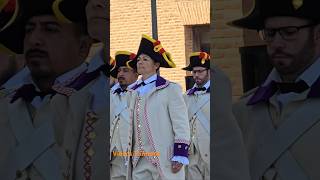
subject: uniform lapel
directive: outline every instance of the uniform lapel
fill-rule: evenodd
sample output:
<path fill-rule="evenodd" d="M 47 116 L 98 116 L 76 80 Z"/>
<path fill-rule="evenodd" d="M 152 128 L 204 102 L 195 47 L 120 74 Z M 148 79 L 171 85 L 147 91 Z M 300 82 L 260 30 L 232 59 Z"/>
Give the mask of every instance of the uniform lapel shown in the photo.
<path fill-rule="evenodd" d="M 194 105 L 190 105 L 188 106 L 189 118 L 190 118 L 200 110 L 201 110 L 202 107 L 208 103 L 209 103 L 210 100 L 209 96 L 199 95 L 198 96 L 194 95 L 191 98 L 195 100 L 192 102 L 196 103 Z"/>
<path fill-rule="evenodd" d="M 48 107 L 44 107 L 44 114 L 49 115 L 45 117 L 40 116 L 39 118 L 50 118 L 44 120 L 38 128 L 34 128 L 32 124 L 31 118 L 24 101 L 20 99 L 9 106 L 8 110 L 10 114 L 9 119 L 11 125 L 14 133 L 19 143 L 16 147 L 11 153 L 12 159 L 8 165 L 9 167 L 8 178 L 15 175 L 14 171 L 18 169 L 23 170 L 32 163 L 33 163 L 41 175 L 46 179 L 56 179 L 61 178 L 61 174 L 59 174 L 59 161 L 55 153 L 49 147 L 55 143 L 54 130 L 52 124 L 52 116 L 49 114 Z M 17 109 L 20 109 L 22 113 L 16 113 Z M 51 164 L 47 164 L 48 161 Z M 21 118 L 21 114 L 23 115 Z"/>
<path fill-rule="evenodd" d="M 251 110 L 256 114 L 253 120 L 257 127 L 258 125 L 257 132 L 262 130 L 266 132 L 263 137 L 265 138 L 261 140 L 258 139 L 257 142 L 263 142 L 257 147 L 261 147 L 257 151 L 253 156 L 251 163 L 253 179 L 259 179 L 264 173 L 283 153 L 287 151 L 290 146 L 309 129 L 320 120 L 320 111 L 316 111 L 309 108 L 315 106 L 320 102 L 316 99 L 307 99 L 304 103 L 298 110 L 293 113 L 287 119 L 286 118 L 276 131 L 274 129 L 271 123 L 272 122 L 268 111 L 264 104 L 258 105 Z M 259 132 L 254 133 L 259 135 Z"/>
<path fill-rule="evenodd" d="M 31 114 L 28 110 L 26 105 L 24 101 L 21 98 L 16 101 L 8 106 L 8 111 L 9 121 L 14 134 L 16 137 L 18 141 L 20 141 L 25 137 L 29 135 L 33 130 L 33 128 Z"/>
<path fill-rule="evenodd" d="M 247 108 L 251 108 L 249 113 L 247 114 L 253 113 L 255 114 L 250 121 L 251 123 L 252 121 L 252 127 L 255 127 L 249 135 L 252 139 L 253 137 L 255 142 L 245 142 L 248 145 L 246 146 L 250 146 L 254 143 L 260 143 L 258 144 L 254 144 L 256 148 L 257 147 L 261 147 L 261 148 L 253 149 L 249 149 L 252 151 L 248 152 L 249 156 L 253 156 L 250 159 L 251 168 L 250 169 L 252 174 L 256 172 L 260 172 L 262 174 L 266 167 L 268 167 L 268 161 L 272 155 L 272 154 L 268 152 L 266 154 L 264 147 L 260 146 L 265 143 L 269 140 L 270 141 L 274 140 L 268 135 L 273 133 L 274 129 L 269 112 L 269 110 L 265 103 L 262 104 L 259 104 L 255 106 L 250 106 Z M 262 158 L 264 158 L 263 160 L 259 159 L 261 155 L 261 153 L 265 153 Z M 258 159 L 260 160 L 260 164 L 255 164 L 253 163 L 257 163 Z M 253 176 L 254 178 L 252 179 L 259 179 L 255 176 Z"/>
<path fill-rule="evenodd" d="M 145 98 L 148 99 L 150 97 L 151 97 L 152 94 L 158 90 L 156 87 L 153 87 L 150 91 L 145 94 Z"/>

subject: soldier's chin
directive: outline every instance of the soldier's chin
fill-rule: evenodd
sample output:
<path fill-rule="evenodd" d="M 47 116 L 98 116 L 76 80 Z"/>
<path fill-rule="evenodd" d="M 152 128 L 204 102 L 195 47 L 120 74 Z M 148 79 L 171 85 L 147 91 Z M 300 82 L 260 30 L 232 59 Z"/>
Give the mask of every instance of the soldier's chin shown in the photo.
<path fill-rule="evenodd" d="M 124 80 L 118 80 L 118 81 L 120 85 L 125 85 L 126 83 L 126 81 Z"/>
<path fill-rule="evenodd" d="M 144 74 L 144 69 L 142 68 L 138 68 L 137 70 L 138 74 L 142 74 L 140 75 Z"/>
<path fill-rule="evenodd" d="M 290 74 L 291 72 L 290 67 L 285 65 L 278 65 L 274 66 L 276 70 L 277 70 L 279 74 L 284 75 Z"/>
<path fill-rule="evenodd" d="M 198 79 L 195 79 L 195 83 L 199 85 L 200 84 L 202 84 L 202 80 Z"/>
<path fill-rule="evenodd" d="M 287 59 L 273 59 L 273 62 L 272 63 L 276 70 L 281 74 L 287 74 L 290 70 L 290 64 L 291 64 L 289 60 Z"/>
<path fill-rule="evenodd" d="M 32 76 L 34 77 L 43 78 L 50 76 L 52 74 L 45 68 L 38 67 L 34 67 L 30 66 L 32 67 L 28 67 L 30 71 Z"/>

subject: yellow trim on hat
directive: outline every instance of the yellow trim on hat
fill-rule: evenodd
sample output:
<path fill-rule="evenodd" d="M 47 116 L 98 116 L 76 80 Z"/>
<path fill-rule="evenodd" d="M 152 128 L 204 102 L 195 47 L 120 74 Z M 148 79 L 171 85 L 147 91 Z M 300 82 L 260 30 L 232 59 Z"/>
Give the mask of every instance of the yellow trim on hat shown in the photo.
<path fill-rule="evenodd" d="M 7 4 L 9 0 L 0 0 L 0 11 L 2 11 L 2 10 Z"/>
<path fill-rule="evenodd" d="M 52 5 L 52 9 L 56 17 L 60 22 L 65 23 L 72 23 L 72 21 L 71 21 L 63 15 L 64 14 L 60 11 L 59 4 L 64 0 L 55 0 Z"/>
<path fill-rule="evenodd" d="M 172 61 L 172 57 L 170 53 L 168 52 L 163 53 L 162 55 L 166 61 L 169 65 L 170 67 L 175 68 L 176 66 L 174 62 Z"/>
<path fill-rule="evenodd" d="M 172 57 L 170 53 L 168 52 L 164 52 L 166 53 L 162 53 L 162 57 L 163 57 L 170 67 L 175 68 L 176 66 L 174 62 L 172 61 Z M 156 40 L 152 38 L 145 34 L 142 34 L 142 37 L 148 40 L 153 43 L 157 41 Z M 161 44 L 158 45 L 154 47 L 154 51 L 157 52 L 162 48 L 163 48 Z"/>
<path fill-rule="evenodd" d="M 156 40 L 145 34 L 142 34 L 142 37 L 152 42 L 152 43 L 156 42 Z"/>
<path fill-rule="evenodd" d="M 132 70 L 133 68 L 129 65 L 129 61 L 130 62 L 134 60 L 130 60 L 126 62 L 126 66 L 130 69 Z"/>
<path fill-rule="evenodd" d="M 11 55 L 16 55 L 16 53 L 9 49 L 7 47 L 0 43 L 0 52 L 1 52 Z"/>
<path fill-rule="evenodd" d="M 126 55 L 130 56 L 132 53 L 133 52 L 125 51 L 118 51 L 115 53 L 115 57 L 118 55 Z M 134 69 L 129 65 L 129 62 L 133 61 L 131 60 L 130 60 L 126 62 L 126 66 L 130 69 Z"/>
<path fill-rule="evenodd" d="M 117 51 L 115 54 L 115 56 L 122 54 L 127 55 L 131 55 L 131 52 L 127 51 Z"/>
<path fill-rule="evenodd" d="M 110 62 L 109 62 L 112 67 L 113 62 L 114 64 L 114 66 L 110 69 L 110 73 L 114 68 L 115 70 L 116 64 L 115 58 L 114 60 L 110 55 Z"/>
<path fill-rule="evenodd" d="M 0 33 L 2 31 L 12 24 L 15 20 L 17 16 L 19 9 L 18 0 L 14 0 L 16 1 L 15 4 L 15 8 L 13 16 L 12 16 L 8 22 L 4 27 L 0 29 Z M 9 2 L 9 1 L 10 0 L 6 1 Z M 4 5 L 3 9 L 5 7 Z"/>
<path fill-rule="evenodd" d="M 110 70 L 110 72 L 114 70 L 116 66 L 116 63 Z"/>

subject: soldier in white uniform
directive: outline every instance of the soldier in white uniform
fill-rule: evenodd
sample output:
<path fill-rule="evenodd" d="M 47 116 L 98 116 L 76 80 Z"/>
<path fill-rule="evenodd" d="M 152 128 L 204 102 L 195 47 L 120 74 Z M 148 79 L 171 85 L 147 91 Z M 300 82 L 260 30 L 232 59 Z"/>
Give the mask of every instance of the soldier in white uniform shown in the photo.
<path fill-rule="evenodd" d="M 281 1 L 273 0 L 261 0 L 256 2 L 255 8 L 250 15 L 241 19 L 232 22 L 233 25 L 252 29 L 260 30 L 260 34 L 266 45 L 270 62 L 275 66 L 265 81 L 258 87 L 250 91 L 241 98 L 234 106 L 234 112 L 237 119 L 242 130 L 250 165 L 251 178 L 254 180 L 318 180 L 320 176 L 319 168 L 320 162 L 319 150 L 320 126 L 319 98 L 320 87 L 320 24 L 320 16 L 319 12 L 320 1 L 316 0 L 285 0 Z"/>
<path fill-rule="evenodd" d="M 29 1 L 24 5 L 25 29 L 24 47 L 26 63 L 30 71 L 23 84 L 14 92 L 13 96 L 8 97 L 0 101 L 1 109 L 1 118 L 0 129 L 1 137 L 0 142 L 7 145 L 1 148 L 1 153 L 0 162 L 1 170 L 0 174 L 3 179 L 30 179 L 34 180 L 43 179 L 48 180 L 73 179 L 74 160 L 76 156 L 80 131 L 82 126 L 81 121 L 77 121 L 73 116 L 81 114 L 81 110 L 84 105 L 78 101 L 79 113 L 72 114 L 70 110 L 73 106 L 71 106 L 68 97 L 71 89 L 62 87 L 68 85 L 88 68 L 84 61 L 89 52 L 90 42 L 82 29 L 74 23 L 67 23 L 59 21 L 53 12 L 53 1 L 47 0 L 34 1 Z"/>
<path fill-rule="evenodd" d="M 188 108 L 188 114 L 190 126 L 191 134 L 191 142 L 190 146 L 189 155 L 190 164 L 186 166 L 186 175 L 187 179 L 194 180 L 210 180 L 210 57 L 208 53 L 202 52 L 195 52 L 190 55 L 190 63 L 187 67 L 183 68 L 184 70 L 191 71 L 193 78 L 195 82 L 194 86 L 185 93 L 184 97 L 185 101 Z"/>
<path fill-rule="evenodd" d="M 129 90 L 134 86 L 138 76 L 136 69 L 136 60 L 135 58 L 136 54 L 126 51 L 117 51 L 115 55 L 115 67 L 111 70 L 110 75 L 118 79 L 118 83 L 114 85 L 110 94 L 110 137 L 111 169 L 110 168 L 111 175 L 111 179 L 126 179 L 127 175 L 127 170 L 128 160 L 129 156 L 118 156 L 114 153 L 119 152 L 127 152 L 129 148 L 128 149 L 129 137 L 129 130 L 130 124 L 132 120 L 130 114 L 129 108 L 128 108 L 131 99 Z"/>
<path fill-rule="evenodd" d="M 188 149 L 190 141 L 190 131 L 187 114 L 187 109 L 183 99 L 181 87 L 177 84 L 169 81 L 158 75 L 157 71 L 160 67 L 171 68 L 175 67 L 170 54 L 163 48 L 160 41 L 153 39 L 147 35 L 143 35 L 140 44 L 137 56 L 137 71 L 142 77 L 133 88 L 136 92 L 133 94 L 134 102 L 132 107 L 133 117 L 132 128 L 129 133 L 133 133 L 132 142 L 132 148 L 128 151 L 133 153 L 142 152 L 146 154 L 133 154 L 131 161 L 129 175 L 133 180 L 144 179 L 159 179 L 174 180 L 185 179 L 185 172 L 183 166 L 189 163 L 188 156 Z"/>
<path fill-rule="evenodd" d="M 69 19 L 80 18 L 73 16 L 73 9 L 71 12 L 70 8 L 76 4 L 85 7 L 86 14 L 82 13 L 80 15 L 87 20 L 87 27 L 89 35 L 96 42 L 102 42 L 104 48 L 97 52 L 89 62 L 87 70 L 83 73 L 72 83 L 66 87 L 76 90 L 69 98 L 70 100 L 70 110 L 73 115 L 73 120 L 83 122 L 77 151 L 77 155 L 75 159 L 75 164 L 74 175 L 75 179 L 106 179 L 108 170 L 107 166 L 109 162 L 107 142 L 108 142 L 108 133 L 106 129 L 108 121 L 107 112 L 109 106 L 109 102 L 107 98 L 107 93 L 109 73 L 109 64 L 107 63 L 106 46 L 106 41 L 107 33 L 104 27 L 108 26 L 106 19 L 107 15 L 106 10 L 106 5 L 103 1 L 97 0 L 88 0 L 78 1 L 67 0 L 61 1 L 57 0 L 55 6 L 58 7 L 57 14 L 63 14 L 65 18 Z"/>

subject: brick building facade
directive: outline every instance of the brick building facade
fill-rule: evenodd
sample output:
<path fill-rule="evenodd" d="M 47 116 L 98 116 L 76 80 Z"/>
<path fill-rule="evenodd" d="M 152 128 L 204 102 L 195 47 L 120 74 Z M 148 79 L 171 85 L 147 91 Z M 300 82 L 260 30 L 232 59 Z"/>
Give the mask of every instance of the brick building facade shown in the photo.
<path fill-rule="evenodd" d="M 239 47 L 246 47 L 260 45 L 263 43 L 258 37 L 256 31 L 250 30 L 244 30 L 237 28 L 229 26 L 226 23 L 239 18 L 249 13 L 254 5 L 252 0 L 212 0 L 211 15 L 211 41 L 212 53 L 214 54 L 213 63 L 217 64 L 230 78 L 232 83 L 233 92 L 234 100 L 240 97 L 243 93 L 242 73 L 241 68 L 241 55 L 239 51 Z"/>
<path fill-rule="evenodd" d="M 193 51 L 198 51 L 202 49 L 210 52 L 210 0 L 158 0 L 157 4 L 158 38 L 162 43 L 166 51 L 170 52 L 177 67 L 170 69 L 160 68 L 160 75 L 183 86 L 184 91 L 186 86 L 185 81 L 185 76 L 189 74 L 180 69 L 188 64 L 188 56 Z M 136 53 L 143 33 L 152 36 L 151 0 L 110 0 L 110 53 L 112 57 L 119 50 L 127 50 Z"/>

